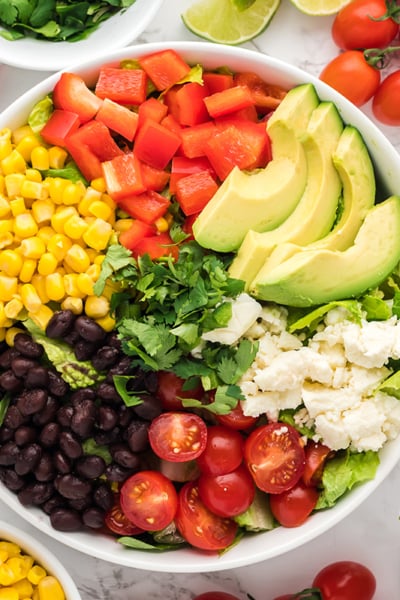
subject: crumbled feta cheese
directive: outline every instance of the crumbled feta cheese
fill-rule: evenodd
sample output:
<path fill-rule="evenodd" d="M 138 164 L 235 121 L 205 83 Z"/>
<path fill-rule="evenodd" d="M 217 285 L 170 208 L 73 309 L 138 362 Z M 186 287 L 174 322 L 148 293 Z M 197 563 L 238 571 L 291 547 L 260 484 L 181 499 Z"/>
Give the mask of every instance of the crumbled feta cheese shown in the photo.
<path fill-rule="evenodd" d="M 202 339 L 206 341 L 215 342 L 227 345 L 231 345 L 238 341 L 257 320 L 260 316 L 262 311 L 262 306 L 248 294 L 243 293 L 234 299 L 226 299 L 232 303 L 232 315 L 230 320 L 226 327 L 221 328 L 217 328 L 203 334 Z"/>

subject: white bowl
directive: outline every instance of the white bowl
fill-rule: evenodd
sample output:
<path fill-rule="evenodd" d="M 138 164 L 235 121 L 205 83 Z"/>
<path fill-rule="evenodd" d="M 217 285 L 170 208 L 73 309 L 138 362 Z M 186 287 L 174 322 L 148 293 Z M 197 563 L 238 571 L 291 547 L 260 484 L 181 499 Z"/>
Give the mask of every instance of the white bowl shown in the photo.
<path fill-rule="evenodd" d="M 26 37 L 13 41 L 9 41 L 0 36 L 0 62 L 20 68 L 44 71 L 56 71 L 62 69 L 71 64 L 77 64 L 94 59 L 100 54 L 120 48 L 130 43 L 140 35 L 151 21 L 161 6 L 163 0 L 136 0 L 129 8 L 114 15 L 99 25 L 98 29 L 93 32 L 85 39 L 74 42 L 54 42 Z"/>
<path fill-rule="evenodd" d="M 65 533 L 54 530 L 44 512 L 22 506 L 15 495 L 0 485 L 0 498 L 19 515 L 53 538 L 84 553 L 116 564 L 148 570 L 164 572 L 208 572 L 241 567 L 275 557 L 298 547 L 325 532 L 348 515 L 377 488 L 394 467 L 400 458 L 400 435 L 396 440 L 387 443 L 380 453 L 381 462 L 374 480 L 356 487 L 333 508 L 314 514 L 302 526 L 295 528 L 277 528 L 271 531 L 245 537 L 234 547 L 220 556 L 186 548 L 162 553 L 148 553 L 124 548 L 113 539 L 84 532 Z M 359 110 L 335 91 L 314 77 L 297 68 L 273 58 L 242 48 L 215 45 L 204 42 L 172 42 L 132 46 L 109 54 L 75 69 L 90 83 L 94 82 L 99 67 L 103 64 L 116 64 L 122 59 L 136 57 L 170 47 L 175 48 L 189 63 L 200 63 L 210 68 L 216 68 L 226 64 L 236 71 L 253 70 L 270 82 L 288 87 L 305 82 L 313 83 L 321 99 L 335 101 L 344 121 L 358 128 L 367 143 L 376 167 L 381 184 L 388 194 L 400 190 L 400 158 L 395 149 L 375 125 Z M 21 97 L 0 115 L 0 130 L 5 126 L 13 128 L 25 122 L 32 106 L 54 87 L 59 75 L 53 74 Z"/>
<path fill-rule="evenodd" d="M 44 545 L 32 536 L 24 531 L 5 522 L 0 521 L 0 540 L 3 540 L 15 543 L 27 554 L 33 557 L 36 563 L 44 567 L 48 574 L 57 578 L 61 585 L 65 594 L 66 600 L 81 600 L 81 596 L 74 582 L 69 574 L 58 558 Z"/>

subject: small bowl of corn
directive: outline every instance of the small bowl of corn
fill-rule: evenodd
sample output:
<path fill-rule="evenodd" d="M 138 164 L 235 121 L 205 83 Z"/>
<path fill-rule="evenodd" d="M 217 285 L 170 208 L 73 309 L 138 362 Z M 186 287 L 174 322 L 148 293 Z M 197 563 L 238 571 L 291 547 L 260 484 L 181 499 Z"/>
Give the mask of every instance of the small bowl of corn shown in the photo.
<path fill-rule="evenodd" d="M 0 520 L 0 598 L 7 598 L 7 600 L 18 600 L 22 598 L 26 600 L 81 600 L 81 596 L 73 580 L 58 558 L 45 546 L 28 533 Z"/>

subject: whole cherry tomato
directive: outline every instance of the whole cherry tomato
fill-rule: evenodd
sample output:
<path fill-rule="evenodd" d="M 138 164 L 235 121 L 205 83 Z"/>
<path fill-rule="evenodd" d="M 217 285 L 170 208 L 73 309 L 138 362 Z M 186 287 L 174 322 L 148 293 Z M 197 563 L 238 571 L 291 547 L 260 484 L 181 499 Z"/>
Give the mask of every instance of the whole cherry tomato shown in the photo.
<path fill-rule="evenodd" d="M 351 50 L 371 48 L 386 48 L 396 36 L 400 26 L 390 17 L 391 11 L 390 2 L 386 3 L 385 0 L 353 0 L 337 13 L 332 26 L 332 37 L 337 46 L 345 50 Z M 381 20 L 375 20 L 386 16 L 388 17 Z"/>
<path fill-rule="evenodd" d="M 376 579 L 372 572 L 365 566 L 357 562 L 351 561 L 340 561 L 328 565 L 319 572 L 314 579 L 312 586 L 320 590 L 324 600 L 355 600 L 356 598 L 364 600 L 372 600 L 376 589 Z"/>
<path fill-rule="evenodd" d="M 198 482 L 198 488 L 200 497 L 202 501 L 208 509 L 217 515 L 224 517 L 233 517 L 239 515 L 249 508 L 254 498 L 255 492 L 255 488 L 253 480 L 247 469 L 242 465 L 233 471 L 215 476 L 204 474 L 200 475 Z"/>
<path fill-rule="evenodd" d="M 315 507 L 319 496 L 318 491 L 313 487 L 308 487 L 300 480 L 297 484 L 290 489 L 280 494 L 270 494 L 270 504 L 271 512 L 279 523 L 285 527 L 296 527 L 304 523 Z"/>
<path fill-rule="evenodd" d="M 213 476 L 219 475 L 233 471 L 241 464 L 243 459 L 244 439 L 241 433 L 238 431 L 222 425 L 214 425 L 207 428 L 207 440 L 205 448 L 201 455 L 197 459 L 198 466 L 203 473 Z"/>
<path fill-rule="evenodd" d="M 168 411 L 179 410 L 183 409 L 182 398 L 194 398 L 200 400 L 204 392 L 200 384 L 189 389 L 183 389 L 185 385 L 185 380 L 180 378 L 172 372 L 166 371 L 158 371 L 158 380 L 156 394 L 161 402 L 163 409 Z"/>
<path fill-rule="evenodd" d="M 336 90 L 352 102 L 357 106 L 361 106 L 371 99 L 378 90 L 380 82 L 380 71 L 369 64 L 368 63 L 362 51 L 354 50 L 349 50 L 340 54 L 327 64 L 320 74 L 320 79 Z"/>
<path fill-rule="evenodd" d="M 372 103 L 372 111 L 377 120 L 387 125 L 394 126 L 400 125 L 400 70 L 397 70 L 389 75 L 383 80 L 374 97 Z"/>

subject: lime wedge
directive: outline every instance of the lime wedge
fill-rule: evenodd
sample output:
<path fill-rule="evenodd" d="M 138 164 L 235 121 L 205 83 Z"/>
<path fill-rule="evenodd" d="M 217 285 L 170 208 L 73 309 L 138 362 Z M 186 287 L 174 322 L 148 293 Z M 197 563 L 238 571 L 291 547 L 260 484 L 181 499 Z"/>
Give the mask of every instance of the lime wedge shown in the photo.
<path fill-rule="evenodd" d="M 268 25 L 280 4 L 280 0 L 255 0 L 246 8 L 243 0 L 199 0 L 187 9 L 181 16 L 184 24 L 191 32 L 210 41 L 233 45 L 240 44 L 252 39 L 263 31 Z"/>
<path fill-rule="evenodd" d="M 325 16 L 334 14 L 338 12 L 341 8 L 350 3 L 350 0 L 291 0 L 292 3 L 297 9 L 306 14 L 314 16 Z"/>

